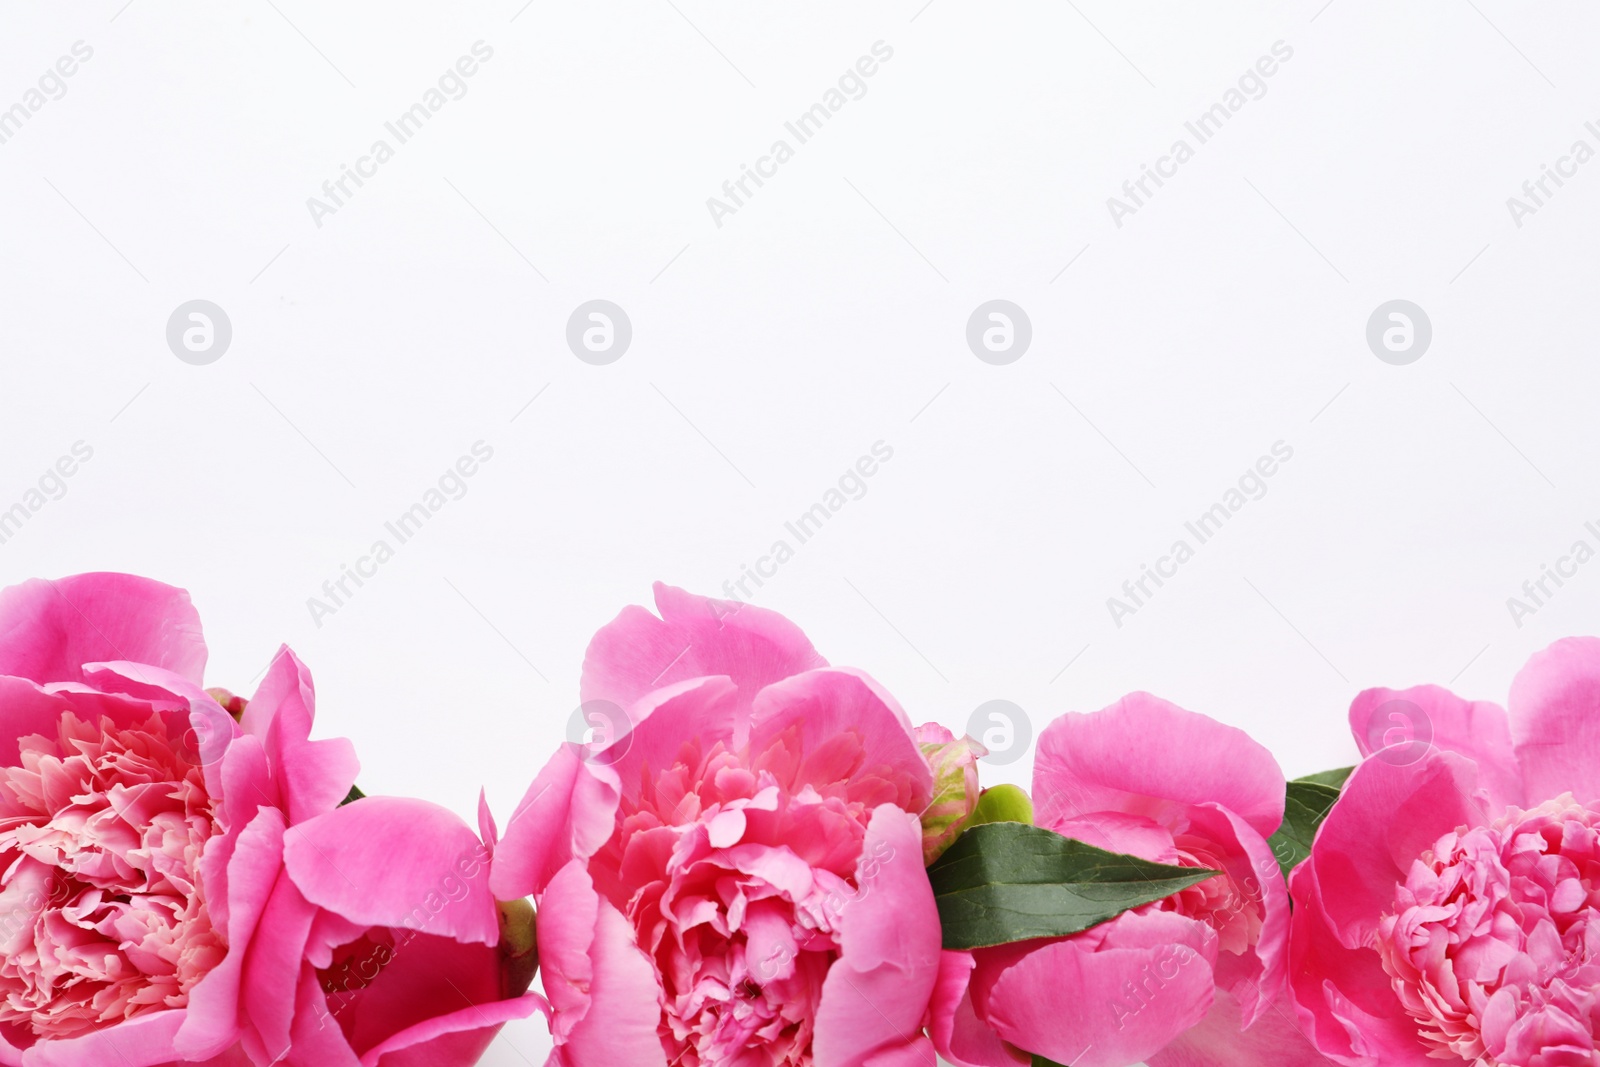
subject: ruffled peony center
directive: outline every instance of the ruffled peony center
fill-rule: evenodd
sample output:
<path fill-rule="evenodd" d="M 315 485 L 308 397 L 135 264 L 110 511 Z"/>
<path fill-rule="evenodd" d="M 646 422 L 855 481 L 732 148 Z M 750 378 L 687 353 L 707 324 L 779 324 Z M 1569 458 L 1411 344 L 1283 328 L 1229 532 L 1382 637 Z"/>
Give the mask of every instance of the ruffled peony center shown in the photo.
<path fill-rule="evenodd" d="M 185 1006 L 190 989 L 221 959 L 226 948 L 210 921 L 197 872 L 202 851 L 215 832 L 212 807 L 199 766 L 159 713 L 139 725 L 120 727 L 108 719 L 88 724 L 69 713 L 62 716 L 56 737 L 30 736 L 21 741 L 20 766 L 0 768 L 0 1024 L 40 1038 L 65 1038 L 156 1010 Z"/>
<path fill-rule="evenodd" d="M 619 814 L 619 831 L 590 865 L 598 888 L 628 917 L 662 984 L 660 1039 L 673 1067 L 737 1063 L 744 1067 L 802 1067 L 811 1063 L 813 1030 L 828 970 L 839 957 L 841 921 L 860 893 L 854 881 L 870 810 L 847 790 L 797 786 L 774 769 L 773 753 L 741 758 L 717 745 L 703 757 L 691 742 L 671 767 L 643 782 L 640 796 L 625 802 Z"/>
<path fill-rule="evenodd" d="M 1210 841 L 1197 835 L 1179 834 L 1174 836 L 1175 864 L 1179 866 L 1214 870 L 1222 873 L 1187 888 L 1155 904 L 1156 909 L 1173 911 L 1205 923 L 1217 933 L 1219 950 L 1242 956 L 1253 950 L 1259 941 L 1264 919 L 1265 902 L 1259 888 L 1252 886 L 1249 892 L 1229 873 L 1227 860 Z"/>
<path fill-rule="evenodd" d="M 1375 945 L 1395 989 L 1433 1057 L 1460 1059 L 1487 1067 L 1567 1067 L 1600 1063 L 1600 874 L 1600 811 L 1566 795 L 1527 811 L 1512 808 L 1491 826 L 1459 829 L 1445 835 L 1413 864 L 1405 883 L 1397 886 L 1394 911 L 1380 922 Z"/>

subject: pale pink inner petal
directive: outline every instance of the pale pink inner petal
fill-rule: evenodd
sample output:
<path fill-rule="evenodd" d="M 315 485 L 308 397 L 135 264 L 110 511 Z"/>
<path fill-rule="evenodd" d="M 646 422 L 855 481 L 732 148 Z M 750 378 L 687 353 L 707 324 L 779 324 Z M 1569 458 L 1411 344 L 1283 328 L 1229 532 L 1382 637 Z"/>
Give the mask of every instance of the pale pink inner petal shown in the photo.
<path fill-rule="evenodd" d="M 214 833 L 212 802 L 194 756 L 157 713 L 140 725 L 118 727 L 107 718 L 92 724 L 66 713 L 54 738 L 36 735 L 21 739 L 20 766 L 0 768 L 0 1022 L 40 1037 L 65 1038 L 152 1011 L 185 1006 L 190 989 L 222 958 L 226 947 L 210 921 L 197 873 L 202 852 Z"/>
<path fill-rule="evenodd" d="M 618 811 L 617 832 L 589 865 L 597 890 L 629 918 L 641 949 L 651 958 L 662 987 L 660 1036 L 669 1062 L 684 1067 L 729 1064 L 752 1067 L 811 1064 L 813 1029 L 827 973 L 840 954 L 841 915 L 862 892 L 853 881 L 879 783 L 856 778 L 866 756 L 860 745 L 835 746 L 827 771 L 810 765 L 805 784 L 795 784 L 802 761 L 781 736 L 759 754 L 734 754 L 718 743 L 703 751 L 698 742 L 686 742 L 671 766 L 658 769 Z"/>
<path fill-rule="evenodd" d="M 1394 911 L 1381 921 L 1374 946 L 1431 1056 L 1461 1059 L 1488 1067 L 1559 1067 L 1600 1062 L 1600 811 L 1566 795 L 1527 811 L 1514 807 L 1491 826 L 1459 829 L 1446 834 L 1412 865 L 1405 884 L 1397 886 Z"/>

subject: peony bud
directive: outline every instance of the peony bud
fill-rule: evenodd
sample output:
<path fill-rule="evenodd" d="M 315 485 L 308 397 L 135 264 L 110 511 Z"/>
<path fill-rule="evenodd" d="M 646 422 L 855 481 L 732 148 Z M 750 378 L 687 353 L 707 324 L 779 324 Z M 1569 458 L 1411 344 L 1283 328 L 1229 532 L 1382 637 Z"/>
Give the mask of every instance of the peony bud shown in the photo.
<path fill-rule="evenodd" d="M 1015 785 L 1002 784 L 983 790 L 972 813 L 963 825 L 962 829 L 987 823 L 1014 822 L 1033 825 L 1034 811 L 1031 799 L 1025 791 Z"/>
<path fill-rule="evenodd" d="M 933 800 L 921 815 L 924 864 L 931 864 L 945 851 L 958 835 L 965 821 L 977 805 L 979 797 L 977 760 L 988 752 L 981 743 L 969 737 L 956 738 L 948 729 L 936 723 L 928 723 L 916 728 L 915 736 L 920 748 L 934 775 L 935 785 Z"/>

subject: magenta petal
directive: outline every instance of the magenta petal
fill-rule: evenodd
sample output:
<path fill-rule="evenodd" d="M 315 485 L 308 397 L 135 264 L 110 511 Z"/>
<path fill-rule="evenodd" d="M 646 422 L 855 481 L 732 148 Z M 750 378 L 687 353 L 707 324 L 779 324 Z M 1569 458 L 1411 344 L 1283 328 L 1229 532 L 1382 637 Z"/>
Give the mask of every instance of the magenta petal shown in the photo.
<path fill-rule="evenodd" d="M 291 828 L 283 848 L 286 870 L 305 899 L 359 925 L 403 928 L 489 945 L 498 943 L 499 929 L 495 901 L 488 888 L 488 852 L 471 828 L 451 811 L 425 801 L 405 798 L 368 797 Z"/>
<path fill-rule="evenodd" d="M 1301 1031 L 1323 1054 L 1348 1067 L 1428 1067 L 1441 1062 L 1427 1057 L 1416 1035 L 1416 1021 L 1409 1016 L 1394 993 L 1377 952 L 1364 944 L 1348 948 L 1328 918 L 1314 865 L 1309 861 L 1298 866 L 1289 878 L 1294 905 L 1290 943 L 1290 989 Z"/>
<path fill-rule="evenodd" d="M 476 1062 L 506 1020 L 528 1016 L 544 1003 L 538 996 L 503 999 L 498 950 L 481 944 L 463 944 L 447 938 L 393 930 L 394 945 L 387 961 L 375 978 L 337 1009 L 342 1027 L 365 1067 L 381 1062 L 392 1064 L 470 1065 Z"/>
<path fill-rule="evenodd" d="M 690 746 L 702 754 L 719 741 L 731 747 L 740 723 L 734 684 L 726 677 L 710 676 L 697 678 L 654 690 L 633 705 L 629 712 L 634 722 L 630 730 L 592 758 L 593 763 L 609 766 L 619 779 L 623 797 L 631 799 L 652 788 L 661 769 L 672 766 L 683 748 Z M 698 754 L 688 761 L 692 764 L 698 761 Z"/>
<path fill-rule="evenodd" d="M 1205 925 L 1172 912 L 1128 911 L 1087 935 L 980 950 L 974 980 L 974 1000 L 978 1011 L 1003 1039 L 1021 1048 L 1074 1067 L 1125 1067 L 1154 1053 L 1206 1016 L 1215 994 L 1213 971 L 1207 959 L 1215 953 L 1214 936 Z"/>
<path fill-rule="evenodd" d="M 781 743 L 778 738 L 790 731 L 798 735 L 798 751 L 810 757 L 799 765 L 799 780 L 788 785 L 814 784 L 820 788 L 833 782 L 831 754 L 842 739 L 853 736 L 860 751 L 854 756 L 851 783 L 880 784 L 893 792 L 885 798 L 907 811 L 921 813 L 932 800 L 933 775 L 918 745 L 909 718 L 896 701 L 866 674 L 846 668 L 823 668 L 799 674 L 765 688 L 755 699 L 750 736 L 751 750 L 760 753 Z M 813 768 L 822 778 L 812 778 Z"/>
<path fill-rule="evenodd" d="M 238 1038 L 242 974 L 247 950 L 281 870 L 284 827 L 281 812 L 263 808 L 239 836 L 226 865 L 227 916 L 223 930 L 230 947 L 225 957 L 190 991 L 188 1016 L 176 1039 L 175 1050 L 186 1060 L 200 1060 L 216 1055 Z M 213 903 L 213 917 L 218 911 Z"/>
<path fill-rule="evenodd" d="M 620 796 L 616 773 L 604 765 L 584 762 L 584 747 L 570 743 L 561 745 L 532 783 L 503 830 L 494 852 L 489 886 L 498 900 L 509 900 L 542 893 L 559 870 L 573 858 L 586 859 L 600 849 L 612 833 Z"/>
<path fill-rule="evenodd" d="M 351 1049 L 338 1020 L 330 1011 L 327 997 L 312 966 L 306 962 L 302 967 L 294 995 L 294 1015 L 289 1046 L 281 1067 L 359 1067 L 359 1059 Z"/>
<path fill-rule="evenodd" d="M 197 1063 L 186 1061 L 178 1067 L 255 1067 L 241 1045 L 236 1045 L 215 1056 Z"/>
<path fill-rule="evenodd" d="M 841 954 L 827 973 L 817 1014 L 813 1046 L 818 1067 L 860 1067 L 888 1054 L 904 1055 L 904 1049 L 918 1050 L 923 1062 L 930 1062 L 933 1049 L 920 1031 L 940 969 L 940 930 L 937 909 L 921 857 L 921 829 L 916 817 L 885 803 L 872 812 L 856 874 L 858 892 L 843 908 L 840 936 Z"/>
<path fill-rule="evenodd" d="M 998 1035 L 977 1017 L 973 1008 L 968 985 L 975 962 L 971 952 L 943 951 L 930 1011 L 929 1034 L 940 1057 L 955 1067 L 1027 1067 L 1032 1058 L 1003 1042 Z"/>
<path fill-rule="evenodd" d="M 240 722 L 245 733 L 262 740 L 281 796 L 277 803 L 285 808 L 291 826 L 336 808 L 348 794 L 360 769 L 351 742 L 343 738 L 314 742 L 309 740 L 314 720 L 314 689 L 309 671 L 286 646 L 275 657 L 254 697 L 250 700 Z"/>
<path fill-rule="evenodd" d="M 362 1056 L 362 1067 L 469 1067 L 477 1063 L 502 1026 L 507 1022 L 523 1019 L 548 1008 L 543 998 L 532 992 L 518 998 L 464 1008 L 456 1012 L 427 1019 L 398 1033 Z"/>
<path fill-rule="evenodd" d="M 224 752 L 220 770 L 221 793 L 213 798 L 217 804 L 221 824 L 227 827 L 229 836 L 233 836 L 253 819 L 260 808 L 272 808 L 282 814 L 281 808 L 276 802 L 276 789 L 265 749 L 259 738 L 243 735 L 234 740 Z M 214 866 L 217 858 L 209 848 L 202 860 L 202 871 Z"/>
<path fill-rule="evenodd" d="M 1571 791 L 1584 804 L 1600 800 L 1600 638 L 1576 637 L 1560 640 L 1531 658 L 1513 682 L 1509 703 L 1517 759 L 1522 768 L 1529 802 L 1535 804 Z"/>
<path fill-rule="evenodd" d="M 1385 747 L 1400 746 L 1385 758 L 1392 762 L 1411 762 L 1429 745 L 1468 757 L 1479 764 L 1481 786 L 1487 789 L 1494 807 L 1524 804 L 1523 778 L 1513 756 L 1510 722 L 1504 709 L 1491 702 L 1467 701 L 1438 686 L 1421 686 L 1403 690 L 1376 688 L 1360 692 L 1350 707 L 1349 721 L 1360 752 L 1364 758 Z"/>
<path fill-rule="evenodd" d="M 1055 823 L 1093 812 L 1117 811 L 1144 816 L 1164 825 L 1173 825 L 1173 805 L 1214 803 L 1237 813 L 1263 837 L 1269 837 L 1282 823 L 1284 804 L 1284 775 L 1270 752 L 1243 732 L 1145 693 L 1133 693 L 1095 714 L 1068 713 L 1055 720 L 1039 737 L 1033 779 L 1038 826 L 1053 827 Z"/>
<path fill-rule="evenodd" d="M 181 744 L 202 766 L 208 792 L 213 796 L 222 796 L 221 766 L 228 747 L 240 732 L 238 724 L 205 689 L 181 675 L 159 668 L 137 663 L 114 661 L 84 665 L 85 677 L 99 690 L 106 693 L 122 693 L 164 708 L 169 705 L 188 716 Z"/>
<path fill-rule="evenodd" d="M 173 1056 L 173 1038 L 184 1020 L 184 1010 L 153 1012 L 72 1038 L 40 1041 L 23 1052 L 22 1067 L 153 1067 L 170 1064 Z"/>
<path fill-rule="evenodd" d="M 304 965 L 305 946 L 317 908 L 305 900 L 288 876 L 279 877 L 258 923 L 262 932 L 253 940 L 246 960 L 241 985 L 242 1014 L 250 1026 L 244 1037 L 254 1057 L 272 1063 L 290 1048 L 296 1004 L 296 991 Z"/>
<path fill-rule="evenodd" d="M 552 1035 L 558 1047 L 589 1011 L 592 1001 L 590 993 L 594 968 L 589 953 L 597 920 L 600 900 L 581 861 L 573 861 L 560 869 L 550 881 L 540 901 L 536 920 L 541 982 L 554 1012 L 551 1024 Z"/>
<path fill-rule="evenodd" d="M 480 787 L 480 792 L 477 815 L 481 840 L 492 851 L 499 841 L 499 831 L 488 803 L 485 789 Z"/>
<path fill-rule="evenodd" d="M 26 678 L 41 683 L 82 681 L 81 665 L 110 660 L 133 661 L 167 669 L 200 684 L 207 657 L 199 616 L 185 591 L 143 578 L 117 573 L 91 573 L 55 580 L 34 579 L 0 591 L 0 674 Z"/>
<path fill-rule="evenodd" d="M 335 997 L 335 1012 L 352 1049 L 365 1061 L 372 1050 L 390 1042 L 397 1034 L 425 1020 L 451 1015 L 459 1010 L 483 1009 L 503 1001 L 498 951 L 488 945 L 462 943 L 449 938 L 390 928 L 381 932 L 394 942 L 377 974 L 345 998 Z"/>
<path fill-rule="evenodd" d="M 1270 845 L 1234 813 L 1210 804 L 1192 809 L 1191 829 L 1223 850 L 1218 858 L 1225 873 L 1261 917 L 1261 926 L 1254 945 L 1242 956 L 1220 951 L 1214 967 L 1216 985 L 1236 998 L 1233 1008 L 1245 1027 L 1253 1027 L 1283 991 L 1287 967 L 1290 906 L 1287 889 Z"/>
<path fill-rule="evenodd" d="M 654 588 L 660 618 L 639 606 L 629 606 L 596 634 L 589 645 L 583 668 L 581 691 L 583 701 L 606 700 L 625 710 L 654 689 L 695 677 L 728 676 L 738 686 L 745 709 L 760 689 L 793 674 L 826 665 L 797 626 L 775 612 L 745 604 L 700 597 L 658 582 Z"/>
<path fill-rule="evenodd" d="M 18 766 L 20 761 L 20 740 L 32 735 L 55 737 L 61 715 L 72 706 L 63 695 L 46 692 L 36 683 L 20 677 L 0 676 L 0 766 Z"/>
<path fill-rule="evenodd" d="M 20 740 L 31 735 L 56 736 L 60 716 L 68 710 L 87 723 L 109 718 L 118 727 L 129 727 L 146 720 L 157 710 L 171 716 L 180 714 L 181 702 L 167 693 L 158 704 L 132 695 L 94 691 L 81 683 L 59 683 L 46 687 L 25 678 L 0 675 L 0 765 L 17 766 L 20 759 Z"/>
<path fill-rule="evenodd" d="M 665 1052 L 657 1035 L 663 992 L 650 961 L 636 945 L 630 923 L 615 907 L 599 898 L 588 875 L 577 862 L 561 870 L 540 902 L 538 927 L 543 983 L 556 1014 L 551 1028 L 565 1061 L 577 1067 L 610 1067 L 614 1064 L 667 1067 Z"/>
<path fill-rule="evenodd" d="M 1180 1035 L 1161 1051 L 1148 1057 L 1148 1067 L 1327 1067 L 1331 1062 L 1316 1051 L 1299 1027 L 1289 1003 L 1273 1004 L 1254 1025 L 1241 1031 L 1239 1006 L 1227 993 L 1219 991 L 1211 1010 L 1201 1023 Z"/>
<path fill-rule="evenodd" d="M 1397 765 L 1376 757 L 1361 762 L 1346 784 L 1343 793 L 1320 828 L 1308 864 L 1315 864 L 1318 880 L 1325 888 L 1323 902 L 1343 944 L 1352 948 L 1369 944 L 1380 917 L 1393 909 L 1396 885 L 1404 881 L 1413 862 L 1443 834 L 1461 825 L 1482 825 L 1491 819 L 1474 795 L 1478 792 L 1477 765 L 1459 754 L 1435 749 L 1413 764 Z"/>

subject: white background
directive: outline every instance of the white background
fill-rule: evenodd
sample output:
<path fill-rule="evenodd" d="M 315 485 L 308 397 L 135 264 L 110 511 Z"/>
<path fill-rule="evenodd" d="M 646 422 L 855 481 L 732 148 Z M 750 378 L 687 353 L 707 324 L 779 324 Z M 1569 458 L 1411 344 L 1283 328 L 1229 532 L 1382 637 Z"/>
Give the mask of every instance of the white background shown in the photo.
<path fill-rule="evenodd" d="M 1583 570 L 1519 628 L 1505 602 L 1598 520 L 1593 322 L 1600 162 L 1589 164 L 1518 228 L 1505 203 L 1598 120 L 1592 6 L 1484 1 L 1391 5 L 1351 0 L 1216 5 L 813 3 L 776 10 L 690 0 L 313 6 L 297 0 L 7 6 L 0 38 L 0 109 L 14 103 L 80 39 L 94 55 L 1 149 L 0 510 L 81 439 L 94 457 L 0 549 L 5 581 L 107 568 L 145 573 L 191 589 L 208 624 L 212 682 L 247 692 L 281 640 L 305 657 L 319 681 L 321 731 L 355 738 L 367 791 L 419 794 L 471 816 L 481 784 L 502 820 L 565 730 L 588 635 L 660 579 L 716 594 L 880 439 L 894 457 L 755 597 L 800 622 L 830 661 L 868 668 L 920 719 L 961 727 L 982 701 L 1015 700 L 1035 726 L 1142 687 L 1252 731 L 1294 776 L 1353 758 L 1343 711 L 1361 686 L 1434 681 L 1497 700 L 1527 655 L 1563 634 L 1594 631 L 1600 564 Z M 1145 607 L 1115 626 L 1105 604 L 1280 439 L 1295 456 Z M 705 205 L 881 39 L 894 57 L 720 229 Z M 480 439 L 494 458 L 350 600 L 318 625 L 307 604 Z M 306 205 L 480 39 L 494 58 L 320 228 Z M 1144 207 L 1115 226 L 1108 203 L 1280 41 L 1294 56 Z M 565 345 L 567 316 L 593 297 L 618 302 L 633 321 L 633 345 L 611 366 L 584 364 Z M 1032 319 L 1032 347 L 1007 367 L 980 362 L 965 344 L 967 316 L 995 297 L 1019 303 Z M 1395 297 L 1417 302 L 1433 321 L 1432 347 L 1407 367 L 1381 363 L 1364 339 L 1368 315 Z M 215 364 L 188 366 L 166 346 L 168 315 L 197 297 L 226 309 L 234 340 Z M 543 1060 L 542 1023 L 511 1027 L 486 1061 L 499 1067 Z M 989 776 L 1026 782 L 1027 759 Z"/>

